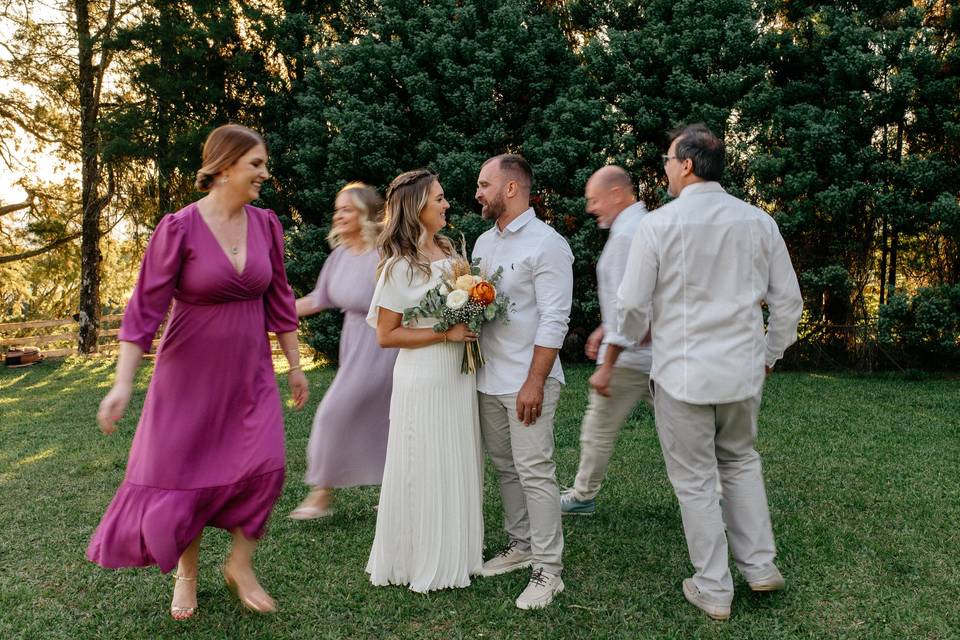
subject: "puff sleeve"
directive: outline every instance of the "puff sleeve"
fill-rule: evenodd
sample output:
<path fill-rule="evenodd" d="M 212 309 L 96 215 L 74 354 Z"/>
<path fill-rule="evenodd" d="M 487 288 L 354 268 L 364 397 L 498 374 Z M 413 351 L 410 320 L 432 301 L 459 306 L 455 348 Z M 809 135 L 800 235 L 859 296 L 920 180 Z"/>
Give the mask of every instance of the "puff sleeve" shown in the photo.
<path fill-rule="evenodd" d="M 150 351 L 153 339 L 171 303 L 177 284 L 183 260 L 184 231 L 179 220 L 172 215 L 166 215 L 158 224 L 148 244 L 141 266 L 136 286 L 124 312 L 118 340 L 134 343 L 146 353 Z"/>
<path fill-rule="evenodd" d="M 311 303 L 316 310 L 319 311 L 335 307 L 329 295 L 329 288 L 334 266 L 340 258 L 343 251 L 342 247 L 335 248 L 324 262 L 314 288 L 308 295 Z"/>
<path fill-rule="evenodd" d="M 295 297 L 287 279 L 284 262 L 284 249 L 283 228 L 275 213 L 267 209 L 270 249 L 270 261 L 273 274 L 271 282 L 264 294 L 265 320 L 267 332 L 283 333 L 297 330 L 298 324 L 295 303 Z"/>
<path fill-rule="evenodd" d="M 418 301 L 415 290 L 409 282 L 418 276 L 409 262 L 403 259 L 396 259 L 384 266 L 379 276 L 366 319 L 368 325 L 376 328 L 380 307 L 402 314 L 405 309 L 416 305 Z M 394 265 L 391 270 L 390 264 Z"/>

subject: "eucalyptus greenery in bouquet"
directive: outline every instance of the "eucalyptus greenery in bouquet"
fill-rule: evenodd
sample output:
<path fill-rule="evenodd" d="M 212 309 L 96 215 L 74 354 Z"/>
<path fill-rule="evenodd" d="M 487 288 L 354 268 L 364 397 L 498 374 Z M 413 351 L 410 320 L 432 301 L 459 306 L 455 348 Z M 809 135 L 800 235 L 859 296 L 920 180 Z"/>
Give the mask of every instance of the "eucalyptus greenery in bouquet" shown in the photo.
<path fill-rule="evenodd" d="M 498 293 L 496 287 L 503 273 L 502 267 L 489 277 L 482 275 L 478 258 L 471 262 L 461 255 L 455 256 L 443 271 L 440 283 L 426 292 L 417 305 L 403 311 L 403 320 L 405 324 L 417 318 L 432 318 L 438 320 L 433 327 L 435 332 L 441 333 L 462 322 L 473 332 L 479 334 L 484 323 L 500 319 L 508 323 L 508 313 L 511 303 L 508 297 Z M 478 342 L 465 342 L 461 373 L 475 373 L 476 369 L 483 366 L 484 361 Z"/>

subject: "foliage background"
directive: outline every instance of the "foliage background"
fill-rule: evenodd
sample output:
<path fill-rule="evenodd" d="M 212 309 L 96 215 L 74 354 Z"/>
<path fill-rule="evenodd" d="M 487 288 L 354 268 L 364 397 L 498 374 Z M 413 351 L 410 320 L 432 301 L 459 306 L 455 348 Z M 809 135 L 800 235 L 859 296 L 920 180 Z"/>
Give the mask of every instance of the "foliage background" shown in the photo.
<path fill-rule="evenodd" d="M 102 163 L 126 178 L 107 215 L 128 230 L 114 253 L 128 255 L 127 269 L 105 270 L 105 290 L 127 289 L 143 238 L 162 215 L 196 198 L 191 186 L 202 140 L 213 127 L 231 120 L 265 131 L 271 147 L 274 181 L 260 204 L 276 209 L 288 231 L 288 269 L 299 295 L 310 289 L 328 252 L 324 239 L 335 192 L 348 180 L 363 180 L 381 189 L 399 172 L 422 165 L 436 168 L 453 206 L 449 232 L 472 241 L 485 227 L 472 196 L 479 164 L 489 155 L 510 151 L 524 154 L 535 168 L 535 210 L 568 238 L 575 255 L 576 296 L 565 354 L 575 358 L 598 317 L 593 269 L 605 236 L 583 210 L 582 189 L 589 174 L 608 162 L 622 164 L 636 179 L 640 196 L 652 210 L 666 199 L 660 158 L 669 128 L 701 120 L 725 138 L 729 149 L 725 188 L 774 214 L 788 243 L 806 298 L 805 331 L 837 365 L 865 356 L 869 367 L 882 362 L 875 349 L 884 348 L 902 366 L 956 366 L 960 361 L 957 285 L 960 281 L 960 11 L 944 0 L 864 0 L 848 2 L 769 0 L 372 0 L 219 2 L 150 0 L 133 4 L 101 47 L 110 54 L 114 78 L 97 127 Z M 4 278 L 1 313 L 11 319 L 70 312 L 70 252 L 60 250 L 61 295 L 45 294 L 35 265 L 4 264 Z M 72 205 L 52 212 L 34 206 L 18 226 L 6 221 L 2 252 L 51 240 L 70 225 Z M 71 105 L 35 97 L 37 133 L 69 142 Z M 323 353 L 335 358 L 340 318 L 324 313 L 306 324 L 309 341 Z M 44 46 L 21 16 L 17 33 L 36 51 Z M 36 71 L 28 76 L 9 64 L 4 71 L 28 84 L 43 83 Z M 0 109 L 0 131 L 20 126 Z M 72 3 L 57 3 L 68 27 Z"/>

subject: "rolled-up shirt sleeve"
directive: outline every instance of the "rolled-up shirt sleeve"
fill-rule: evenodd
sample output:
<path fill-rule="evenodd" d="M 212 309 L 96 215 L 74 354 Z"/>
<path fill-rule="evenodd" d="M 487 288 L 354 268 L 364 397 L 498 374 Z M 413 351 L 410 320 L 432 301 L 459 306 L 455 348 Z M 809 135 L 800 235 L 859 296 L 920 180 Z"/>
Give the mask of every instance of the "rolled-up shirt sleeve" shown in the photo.
<path fill-rule="evenodd" d="M 537 346 L 558 349 L 562 347 L 567 332 L 572 304 L 573 286 L 573 255 L 567 242 L 558 234 L 551 234 L 542 244 L 537 254 L 533 278 L 539 321 L 534 341 Z"/>
<path fill-rule="evenodd" d="M 656 285 L 659 267 L 659 261 L 655 237 L 650 226 L 641 222 L 631 244 L 623 279 L 618 290 L 617 315 L 617 332 L 626 339 L 638 342 L 644 338 L 650 328 L 652 317 L 652 307 L 653 293 Z"/>
<path fill-rule="evenodd" d="M 791 262 L 787 248 L 776 224 L 772 221 L 769 282 L 764 298 L 770 312 L 765 340 L 765 365 L 772 368 L 783 355 L 785 350 L 796 341 L 798 324 L 802 314 L 803 301 L 797 278 Z"/>

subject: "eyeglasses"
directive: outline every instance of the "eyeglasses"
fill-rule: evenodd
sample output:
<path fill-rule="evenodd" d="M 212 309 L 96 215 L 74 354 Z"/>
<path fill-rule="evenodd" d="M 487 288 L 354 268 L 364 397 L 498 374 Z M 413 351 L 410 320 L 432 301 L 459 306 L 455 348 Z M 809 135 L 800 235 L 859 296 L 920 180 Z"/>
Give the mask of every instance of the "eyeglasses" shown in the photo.
<path fill-rule="evenodd" d="M 669 160 L 674 159 L 680 160 L 677 156 L 672 156 L 664 154 L 661 156 L 663 164 L 665 167 L 669 161 Z"/>

